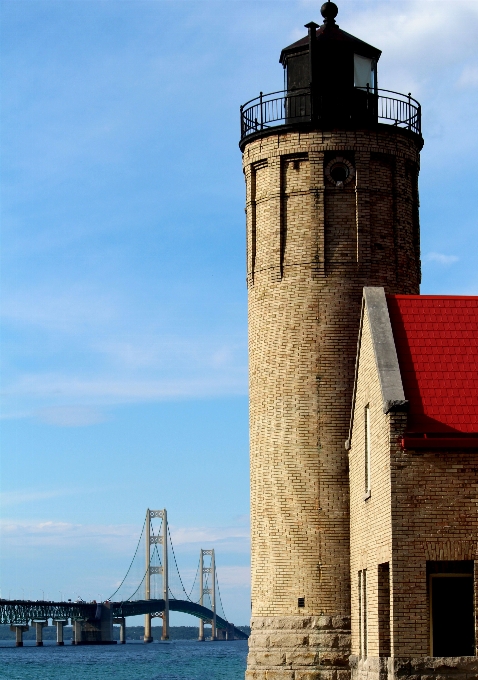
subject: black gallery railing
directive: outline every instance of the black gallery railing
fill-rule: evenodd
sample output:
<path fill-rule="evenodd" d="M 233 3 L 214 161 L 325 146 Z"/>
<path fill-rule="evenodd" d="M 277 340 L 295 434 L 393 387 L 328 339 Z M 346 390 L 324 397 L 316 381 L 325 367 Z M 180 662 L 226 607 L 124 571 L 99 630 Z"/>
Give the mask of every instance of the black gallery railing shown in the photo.
<path fill-rule="evenodd" d="M 388 90 L 370 90 L 366 88 L 354 88 L 352 95 L 348 100 L 328 97 L 326 102 L 320 95 L 312 98 L 309 88 L 291 91 L 280 91 L 261 95 L 241 106 L 241 139 L 266 129 L 282 125 L 312 122 L 327 124 L 327 120 L 336 121 L 345 124 L 370 126 L 379 121 L 407 129 L 417 134 L 421 134 L 421 106 L 410 94 L 406 95 Z"/>

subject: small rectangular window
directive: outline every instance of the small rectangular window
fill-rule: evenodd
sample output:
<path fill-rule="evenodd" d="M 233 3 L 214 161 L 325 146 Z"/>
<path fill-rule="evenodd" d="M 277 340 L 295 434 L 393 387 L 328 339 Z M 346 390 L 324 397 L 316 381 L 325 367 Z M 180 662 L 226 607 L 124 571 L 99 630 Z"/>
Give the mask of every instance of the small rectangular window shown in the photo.
<path fill-rule="evenodd" d="M 362 657 L 362 572 L 360 569 L 358 572 L 358 618 L 359 646 L 359 656 Z"/>
<path fill-rule="evenodd" d="M 367 574 L 367 570 L 363 569 L 358 572 L 358 602 L 359 624 L 359 655 L 363 658 L 367 658 Z"/>
<path fill-rule="evenodd" d="M 371 90 L 375 90 L 375 72 L 376 66 L 374 60 L 355 54 L 354 55 L 354 83 L 355 87 L 364 88 L 368 85 Z"/>
<path fill-rule="evenodd" d="M 368 404 L 365 408 L 364 428 L 365 432 L 364 434 L 365 442 L 364 450 L 365 466 L 365 495 L 370 494 L 371 488 L 371 435 L 370 412 L 370 407 Z"/>
<path fill-rule="evenodd" d="M 368 652 L 367 619 L 367 571 L 365 568 L 363 571 L 363 594 L 362 598 L 363 608 L 363 657 L 366 658 Z"/>

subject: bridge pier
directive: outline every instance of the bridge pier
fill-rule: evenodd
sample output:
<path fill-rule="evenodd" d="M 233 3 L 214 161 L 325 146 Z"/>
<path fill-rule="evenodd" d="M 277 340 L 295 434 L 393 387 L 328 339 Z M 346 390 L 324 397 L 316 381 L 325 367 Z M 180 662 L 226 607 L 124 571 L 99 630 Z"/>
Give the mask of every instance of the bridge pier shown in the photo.
<path fill-rule="evenodd" d="M 79 620 L 72 620 L 72 645 L 76 645 L 81 643 L 82 635 L 82 625 L 83 621 Z"/>
<path fill-rule="evenodd" d="M 36 634 L 36 646 L 43 646 L 43 640 L 42 636 L 43 628 L 48 625 L 48 621 L 42 621 L 44 620 L 40 621 L 32 621 L 33 624 L 35 628 Z"/>
<path fill-rule="evenodd" d="M 67 623 L 67 620 L 53 620 L 53 623 L 56 627 L 56 644 L 59 646 L 64 646 L 64 627 Z"/>
<path fill-rule="evenodd" d="M 113 637 L 113 616 L 110 602 L 96 604 L 96 609 L 94 617 L 83 620 L 77 620 L 73 621 L 73 639 L 72 644 L 77 645 L 86 645 L 117 644 Z"/>
<path fill-rule="evenodd" d="M 121 644 L 125 644 L 126 642 L 126 632 L 125 617 L 120 617 L 122 618 L 114 618 L 113 621 L 114 624 L 119 624 L 120 628 L 120 638 L 119 643 Z"/>
<path fill-rule="evenodd" d="M 145 614 L 144 636 L 143 639 L 144 643 L 151 643 L 153 642 L 153 638 L 151 632 L 151 623 L 152 619 L 151 614 Z"/>
<path fill-rule="evenodd" d="M 19 625 L 15 624 L 10 626 L 10 630 L 16 633 L 15 634 L 16 647 L 22 647 L 23 645 L 23 632 L 25 632 L 29 630 L 29 626 L 27 625 Z"/>

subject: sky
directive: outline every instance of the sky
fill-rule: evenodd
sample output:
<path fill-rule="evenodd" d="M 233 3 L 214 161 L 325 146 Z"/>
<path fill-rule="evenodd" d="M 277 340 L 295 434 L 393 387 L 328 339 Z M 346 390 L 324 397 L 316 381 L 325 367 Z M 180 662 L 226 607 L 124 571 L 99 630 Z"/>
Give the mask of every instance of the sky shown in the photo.
<path fill-rule="evenodd" d="M 2 597 L 105 599 L 120 583 L 134 551 L 147 508 L 167 508 L 178 563 L 186 584 L 192 584 L 200 548 L 214 548 L 225 612 L 235 624 L 247 624 L 250 616 L 248 435 L 244 191 L 239 140 L 239 105 L 260 93 L 282 89 L 281 49 L 306 34 L 305 23 L 320 20 L 320 2 L 309 0 L 11 0 L 1 2 L 1 415 L 1 531 L 0 584 Z M 411 94 L 422 103 L 424 144 L 421 159 L 420 190 L 423 272 L 422 293 L 478 295 L 478 124 L 478 0 L 339 0 L 339 26 L 384 51 L 378 65 L 379 87 Z M 171 624 L 195 625 L 195 620 L 175 613 Z"/>

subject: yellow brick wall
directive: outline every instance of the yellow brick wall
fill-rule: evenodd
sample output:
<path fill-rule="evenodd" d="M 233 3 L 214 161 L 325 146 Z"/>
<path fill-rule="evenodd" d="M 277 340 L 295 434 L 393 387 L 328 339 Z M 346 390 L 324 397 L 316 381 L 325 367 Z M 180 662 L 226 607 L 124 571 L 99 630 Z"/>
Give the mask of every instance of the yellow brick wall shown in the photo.
<path fill-rule="evenodd" d="M 399 222 L 389 218 L 400 211 L 409 231 L 400 234 L 401 246 L 413 258 L 413 182 L 404 169 L 414 164 L 418 169 L 418 149 L 415 141 L 391 128 L 382 132 L 319 133 L 272 135 L 248 144 L 243 154 L 247 188 L 247 247 L 249 302 L 250 401 L 252 505 L 252 602 L 254 615 L 286 614 L 349 614 L 348 496 L 347 459 L 344 447 L 350 403 L 361 297 L 363 285 L 385 285 L 390 292 L 418 292 L 419 263 L 404 275 L 398 267 L 398 256 L 390 260 L 390 249 L 398 240 Z M 356 180 L 339 189 L 325 182 L 323 165 L 336 155 L 346 154 L 356 166 Z M 298 597 L 305 597 L 305 609 L 297 609 Z M 388 182 L 382 187 L 384 172 Z M 372 155 L 383 154 L 372 162 Z"/>
<path fill-rule="evenodd" d="M 391 481 L 390 472 L 390 416 L 383 413 L 382 397 L 375 359 L 368 316 L 365 309 L 361 342 L 353 430 L 349 455 L 350 499 L 350 542 L 351 550 L 352 654 L 359 655 L 358 574 L 359 570 L 367 569 L 367 592 L 368 656 L 379 656 L 378 615 L 378 564 L 392 561 Z M 368 404 L 370 410 L 371 454 L 370 479 L 371 495 L 364 501 L 365 487 L 365 409 Z"/>
<path fill-rule="evenodd" d="M 397 446 L 391 449 L 393 545 L 394 554 L 393 599 L 394 603 L 393 620 L 394 651 L 397 656 L 426 656 L 430 654 L 429 635 L 429 614 L 426 578 L 426 561 L 478 560 L 478 453 L 474 451 L 403 451 Z M 475 599 L 477 591 L 475 582 Z"/>

